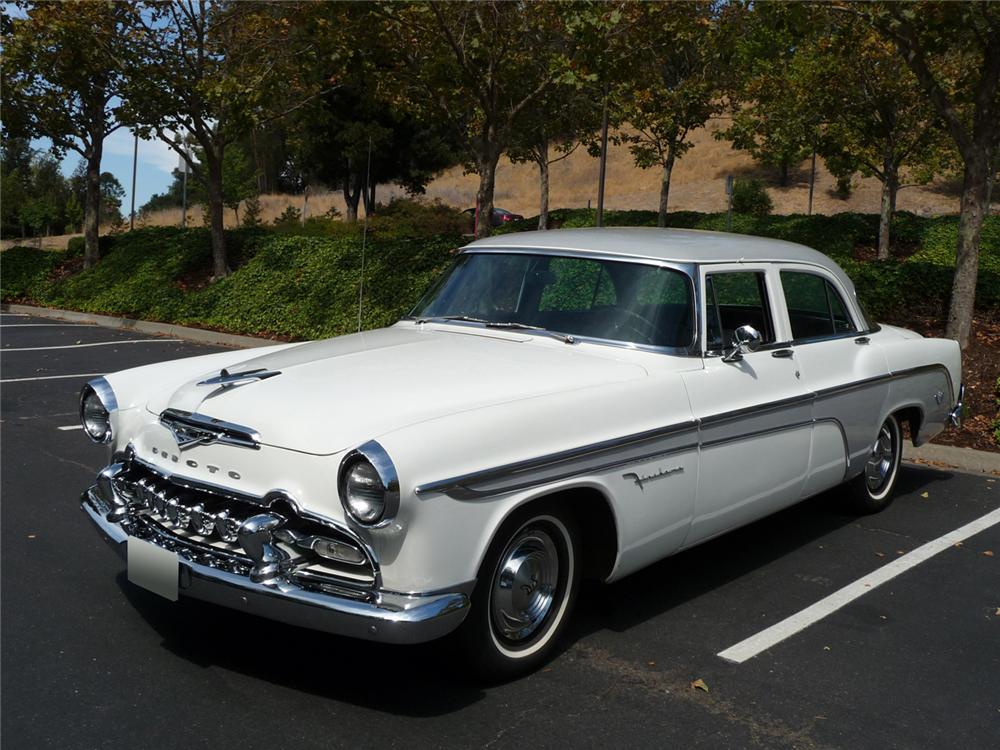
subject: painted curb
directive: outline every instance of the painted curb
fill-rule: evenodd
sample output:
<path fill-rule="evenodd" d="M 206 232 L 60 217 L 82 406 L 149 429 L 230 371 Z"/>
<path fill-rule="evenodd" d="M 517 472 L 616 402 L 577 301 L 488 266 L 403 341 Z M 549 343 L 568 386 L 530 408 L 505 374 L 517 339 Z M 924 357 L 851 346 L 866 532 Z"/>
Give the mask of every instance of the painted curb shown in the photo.
<path fill-rule="evenodd" d="M 0 308 L 4 312 L 23 314 L 76 323 L 91 324 L 114 329 L 130 331 L 154 335 L 163 335 L 203 344 L 236 348 L 247 348 L 267 346 L 286 342 L 262 338 L 222 333 L 209 330 L 190 327 L 72 311 L 15 304 L 3 304 Z"/>

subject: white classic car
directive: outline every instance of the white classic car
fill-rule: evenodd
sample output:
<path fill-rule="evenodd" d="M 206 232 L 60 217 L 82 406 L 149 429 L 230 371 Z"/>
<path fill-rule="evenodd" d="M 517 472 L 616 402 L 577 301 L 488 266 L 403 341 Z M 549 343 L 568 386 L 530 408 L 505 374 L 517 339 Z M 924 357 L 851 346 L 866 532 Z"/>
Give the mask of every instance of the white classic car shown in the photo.
<path fill-rule="evenodd" d="M 81 393 L 81 419 L 91 439 L 110 445 L 111 461 L 82 499 L 83 509 L 127 561 L 129 580 L 172 599 L 185 595 L 310 628 L 384 642 L 417 643 L 452 634 L 479 670 L 504 678 L 531 669 L 550 654 L 569 615 L 582 575 L 610 581 L 844 482 L 843 497 L 862 513 L 888 506 L 899 470 L 904 423 L 914 444 L 924 443 L 961 415 L 961 354 L 956 343 L 870 322 L 849 279 L 829 257 L 797 244 L 746 236 L 681 230 L 593 229 L 513 234 L 472 242 L 406 318 L 387 328 L 320 341 L 212 354 L 113 373 L 90 382 Z"/>

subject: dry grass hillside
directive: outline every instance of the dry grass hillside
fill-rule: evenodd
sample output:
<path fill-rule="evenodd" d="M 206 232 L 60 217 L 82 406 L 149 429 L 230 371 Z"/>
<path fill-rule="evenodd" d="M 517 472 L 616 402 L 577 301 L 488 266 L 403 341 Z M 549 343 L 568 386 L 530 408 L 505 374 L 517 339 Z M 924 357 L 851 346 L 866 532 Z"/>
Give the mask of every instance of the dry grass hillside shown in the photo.
<path fill-rule="evenodd" d="M 747 154 L 733 149 L 727 142 L 716 140 L 712 134 L 720 125 L 713 123 L 693 135 L 694 146 L 675 166 L 671 187 L 670 210 L 724 211 L 726 175 L 761 178 L 768 185 L 776 214 L 803 213 L 808 209 L 808 161 L 793 170 L 789 187 L 778 187 L 775 171 L 759 167 Z M 611 209 L 656 209 L 659 198 L 659 169 L 636 169 L 626 147 L 610 147 L 606 191 L 606 206 Z M 596 203 L 598 161 L 581 149 L 551 167 L 550 207 L 580 207 Z M 851 195 L 846 200 L 835 195 L 836 181 L 819 161 L 813 211 L 830 214 L 846 211 L 878 212 L 881 185 L 873 178 L 855 178 Z M 504 158 L 498 168 L 495 204 L 527 216 L 538 213 L 538 170 L 532 165 L 511 163 Z M 905 188 L 899 193 L 898 209 L 926 215 L 958 212 L 958 185 L 942 182 L 926 186 Z M 478 178 L 457 167 L 445 171 L 428 186 L 426 198 L 464 209 L 473 205 Z M 290 204 L 301 210 L 302 196 L 266 195 L 261 197 L 263 221 L 272 221 Z M 344 204 L 339 192 L 313 194 L 309 199 L 308 214 L 319 215 L 334 207 L 343 212 Z M 146 220 L 150 225 L 179 224 L 180 210 L 152 214 Z M 380 186 L 377 199 L 382 202 L 403 192 L 394 186 Z M 235 224 L 235 216 L 229 211 L 226 224 Z M 194 221 L 200 221 L 200 210 L 194 209 Z"/>
<path fill-rule="evenodd" d="M 731 148 L 728 142 L 716 140 L 712 135 L 721 123 L 710 123 L 708 127 L 695 132 L 692 138 L 694 146 L 674 167 L 669 210 L 721 211 L 725 209 L 725 175 L 761 178 L 768 186 L 776 214 L 806 213 L 808 197 L 808 161 L 793 170 L 788 187 L 778 187 L 775 171 L 758 166 L 747 154 Z M 636 168 L 626 147 L 610 147 L 606 191 L 606 206 L 611 209 L 654 209 L 658 206 L 660 170 Z M 551 208 L 596 205 L 598 161 L 580 148 L 569 157 L 551 166 Z M 836 195 L 836 181 L 819 161 L 813 211 L 826 215 L 847 211 L 877 213 L 880 201 L 880 184 L 873 178 L 855 178 L 851 195 L 844 200 Z M 529 216 L 538 213 L 538 170 L 532 165 L 512 164 L 504 158 L 498 168 L 495 205 Z M 958 184 L 941 180 L 927 186 L 909 187 L 899 192 L 898 209 L 925 215 L 958 213 Z M 478 178 L 457 167 L 445 171 L 428 186 L 426 197 L 461 209 L 473 206 Z M 262 220 L 271 223 L 290 205 L 303 209 L 303 196 L 265 195 L 261 196 Z M 345 204 L 339 192 L 321 192 L 309 196 L 307 215 L 321 215 L 334 208 L 343 213 Z M 140 219 L 145 226 L 180 225 L 180 208 L 153 213 Z M 378 200 L 383 203 L 404 191 L 393 185 L 379 187 Z M 200 223 L 202 218 L 199 206 L 190 208 L 188 222 Z M 65 238 L 45 238 L 46 246 L 65 246 Z M 226 211 L 226 226 L 236 226 L 235 213 Z M 994 212 L 1000 207 L 994 200 Z"/>

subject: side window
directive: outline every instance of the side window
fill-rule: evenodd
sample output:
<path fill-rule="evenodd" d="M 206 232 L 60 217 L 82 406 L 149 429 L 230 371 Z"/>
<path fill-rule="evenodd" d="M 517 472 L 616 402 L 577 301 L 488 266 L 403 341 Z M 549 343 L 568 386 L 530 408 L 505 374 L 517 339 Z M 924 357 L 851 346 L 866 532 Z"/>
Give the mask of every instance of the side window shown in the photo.
<path fill-rule="evenodd" d="M 782 270 L 780 275 L 794 340 L 799 340 L 838 335 L 856 330 L 841 296 L 829 281 L 820 276 L 808 273 Z"/>
<path fill-rule="evenodd" d="M 711 273 L 706 278 L 706 297 L 707 351 L 720 351 L 731 346 L 735 329 L 744 325 L 754 326 L 761 334 L 763 343 L 772 343 L 774 339 L 774 329 L 768 304 L 764 274 L 759 272 L 734 272 L 730 273 Z"/>

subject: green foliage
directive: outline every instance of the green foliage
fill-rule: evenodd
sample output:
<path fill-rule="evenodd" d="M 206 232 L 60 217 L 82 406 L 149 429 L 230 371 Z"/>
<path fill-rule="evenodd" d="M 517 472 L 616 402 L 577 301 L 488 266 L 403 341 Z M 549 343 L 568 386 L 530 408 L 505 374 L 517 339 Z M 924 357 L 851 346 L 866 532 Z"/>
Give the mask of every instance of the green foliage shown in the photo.
<path fill-rule="evenodd" d="M 252 194 L 244 201 L 244 212 L 242 226 L 249 229 L 261 227 L 263 223 L 261 219 L 261 211 L 262 213 L 261 203 L 258 195 Z"/>
<path fill-rule="evenodd" d="M 67 243 L 67 247 L 63 254 L 63 258 L 68 258 L 83 257 L 85 253 L 85 238 L 81 236 L 69 238 Z M 114 244 L 116 238 L 111 235 L 103 235 L 99 237 L 99 254 L 102 257 L 109 252 Z"/>
<path fill-rule="evenodd" d="M 44 283 L 59 259 L 60 253 L 23 246 L 17 246 L 0 253 L 0 293 L 4 302 L 13 302 L 35 296 L 43 287 Z"/>
<path fill-rule="evenodd" d="M 773 208 L 773 203 L 764 185 L 760 180 L 752 179 L 734 181 L 733 189 L 733 210 L 737 213 L 747 214 L 760 217 L 769 215 Z"/>
<path fill-rule="evenodd" d="M 67 275 L 51 274 L 63 254 L 18 247 L 0 254 L 4 302 L 25 299 L 48 306 L 179 323 L 243 333 L 306 338 L 341 334 L 355 330 L 361 247 L 361 227 L 317 218 L 286 232 L 241 229 L 226 236 L 238 269 L 224 280 L 206 284 L 212 257 L 207 229 L 145 228 L 102 240 L 102 261 L 92 269 Z M 917 307 L 938 315 L 946 308 L 951 289 L 957 221 L 955 217 L 923 218 L 903 213 L 896 236 L 912 239 L 917 251 L 902 261 L 865 262 L 854 259 L 855 247 L 872 248 L 878 231 L 878 216 L 845 213 L 834 216 L 733 216 L 735 232 L 788 240 L 811 246 L 833 257 L 854 280 L 862 303 L 874 318 L 893 322 Z M 461 228 L 462 218 L 449 208 L 410 201 L 395 201 L 371 219 L 366 252 L 364 328 L 390 324 L 414 304 L 463 241 L 456 231 L 439 232 L 439 226 Z M 1000 311 L 1000 216 L 985 220 L 977 307 Z M 677 211 L 668 217 L 672 227 L 713 230 L 725 229 L 725 215 Z M 605 213 L 608 226 L 656 226 L 656 211 L 610 211 Z M 559 209 L 551 215 L 565 227 L 592 226 L 594 211 Z M 82 240 L 74 241 L 66 255 L 80 255 Z M 531 229 L 533 218 L 518 224 Z"/>
<path fill-rule="evenodd" d="M 285 209 L 273 223 L 275 228 L 283 230 L 290 230 L 302 225 L 302 218 L 301 211 L 293 206 L 289 205 Z"/>

